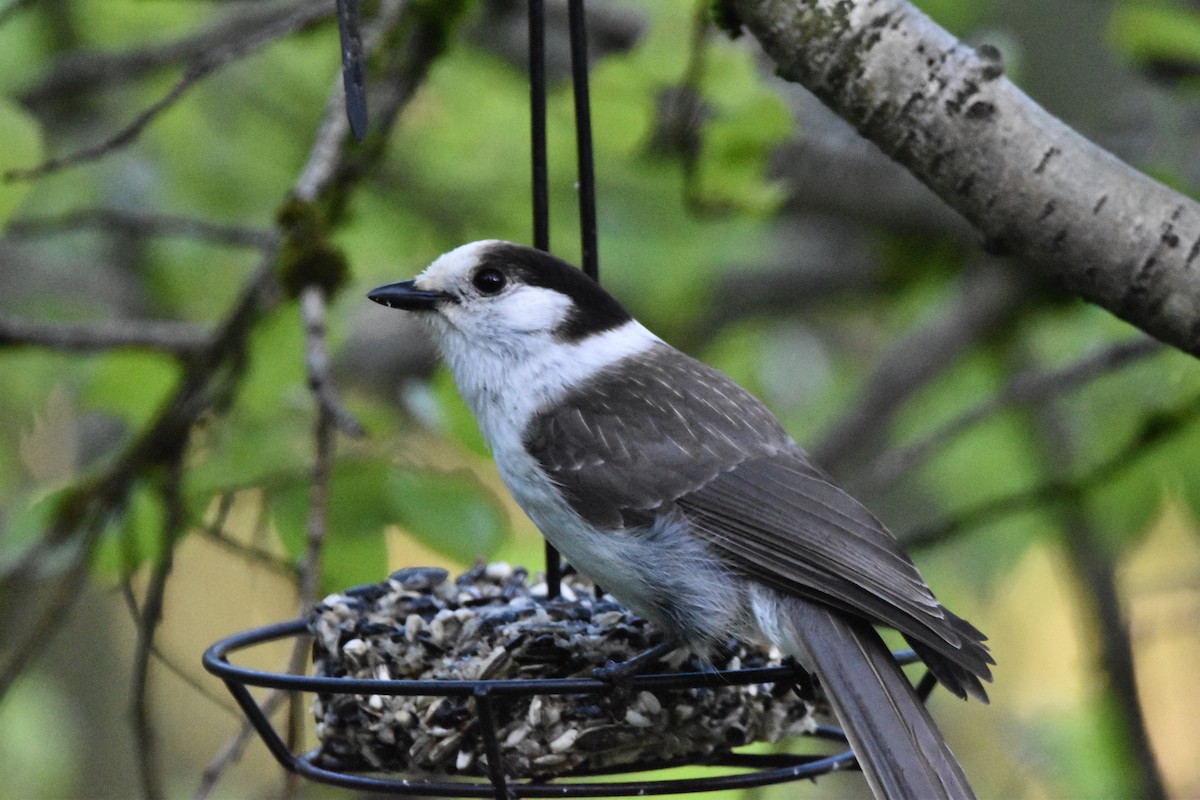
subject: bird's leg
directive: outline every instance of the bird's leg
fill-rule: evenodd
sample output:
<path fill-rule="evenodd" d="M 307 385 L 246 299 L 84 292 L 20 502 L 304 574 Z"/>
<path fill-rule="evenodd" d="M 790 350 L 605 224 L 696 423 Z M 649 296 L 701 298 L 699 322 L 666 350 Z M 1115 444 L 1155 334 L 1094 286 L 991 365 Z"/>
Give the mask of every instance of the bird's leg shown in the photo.
<path fill-rule="evenodd" d="M 793 659 L 788 659 L 795 671 L 795 680 L 792 685 L 792 689 L 801 700 L 809 706 L 816 706 L 819 700 L 817 692 L 818 683 L 814 675 Z"/>
<path fill-rule="evenodd" d="M 664 641 L 624 661 L 618 662 L 609 660 L 604 667 L 593 669 L 593 676 L 606 682 L 619 685 L 628 684 L 630 679 L 649 664 L 654 662 L 676 649 L 677 645 L 671 641 Z"/>

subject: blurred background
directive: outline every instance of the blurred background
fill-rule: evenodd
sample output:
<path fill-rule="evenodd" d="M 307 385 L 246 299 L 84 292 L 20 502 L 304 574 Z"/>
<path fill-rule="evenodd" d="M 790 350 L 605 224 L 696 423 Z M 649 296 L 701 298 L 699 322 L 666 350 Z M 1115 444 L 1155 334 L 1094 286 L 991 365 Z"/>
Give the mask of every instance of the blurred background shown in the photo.
<path fill-rule="evenodd" d="M 440 253 L 475 238 L 531 239 L 524 2 L 365 2 L 372 128 L 361 146 L 332 135 L 341 60 L 332 0 L 7 0 L 0 4 L 0 649 L 0 798 L 341 797 L 349 792 L 287 782 L 258 740 L 239 741 L 240 714 L 199 661 L 205 646 L 232 632 L 291 617 L 325 594 L 417 564 L 464 570 L 480 557 L 541 568 L 542 540 L 507 497 L 469 416 L 418 330 L 363 297 L 375 285 L 412 276 Z M 934 694 L 934 711 L 982 797 L 1200 797 L 1200 694 L 1200 367 L 1024 267 L 985 253 L 963 220 L 795 85 L 782 83 L 748 36 L 733 40 L 706 21 L 707 0 L 589 1 L 602 282 L 662 337 L 724 370 L 763 397 L 818 460 L 897 532 L 945 603 L 989 634 L 997 665 L 990 706 Z M 999 47 L 1011 78 L 1055 115 L 1140 169 L 1194 197 L 1200 184 L 1200 5 L 1191 0 L 921 0 L 920 7 L 963 40 Z M 565 259 L 579 260 L 571 105 L 567 73 L 565 2 L 549 1 L 551 246 Z M 840 776 L 758 791 L 758 796 L 846 797 L 865 790 L 857 778 Z M 286 646 L 240 659 L 276 671 L 289 661 Z"/>

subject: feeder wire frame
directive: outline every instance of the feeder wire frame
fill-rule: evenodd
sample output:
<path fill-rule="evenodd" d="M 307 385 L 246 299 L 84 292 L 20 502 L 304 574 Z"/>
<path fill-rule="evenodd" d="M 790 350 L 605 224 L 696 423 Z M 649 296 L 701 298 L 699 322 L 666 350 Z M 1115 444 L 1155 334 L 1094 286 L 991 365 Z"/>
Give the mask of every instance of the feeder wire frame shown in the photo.
<path fill-rule="evenodd" d="M 312 780 L 353 789 L 394 794 L 451 797 L 583 797 L 679 794 L 770 785 L 858 767 L 853 753 L 849 750 L 830 755 L 748 754 L 725 753 L 707 760 L 653 765 L 649 770 L 692 764 L 754 770 L 702 778 L 563 784 L 510 780 L 504 771 L 493 701 L 499 697 L 610 692 L 612 685 L 597 678 L 480 680 L 362 680 L 262 672 L 230 664 L 229 653 L 308 633 L 305 620 L 294 620 L 236 634 L 211 645 L 202 657 L 205 668 L 223 681 L 276 760 L 287 770 Z M 473 697 L 489 767 L 488 782 L 420 780 L 378 777 L 328 770 L 313 763 L 317 752 L 293 753 L 248 690 L 249 686 L 308 693 L 452 696 Z M 593 143 L 591 128 L 584 0 L 567 0 L 575 121 L 582 266 L 585 273 L 597 281 L 599 268 Z M 533 240 L 535 248 L 550 252 L 546 115 L 545 28 L 544 0 L 528 0 Z M 368 123 L 360 35 L 359 0 L 337 0 L 347 111 L 355 137 L 361 141 Z M 791 666 L 662 675 L 638 675 L 628 679 L 634 688 L 669 690 L 796 680 L 797 672 Z M 562 570 L 558 552 L 546 543 L 548 596 L 559 596 Z M 834 726 L 817 726 L 815 737 L 846 743 L 844 732 Z M 915 690 L 924 701 L 937 682 L 927 671 Z M 628 771 L 616 768 L 604 771 L 582 771 L 558 777 L 584 777 Z M 895 654 L 902 665 L 918 660 L 911 650 Z"/>
<path fill-rule="evenodd" d="M 529 0 L 527 15 L 528 29 L 528 65 L 530 92 L 530 126 L 533 239 L 534 247 L 545 252 L 550 252 L 547 134 L 547 90 L 545 64 L 545 17 L 544 0 Z M 557 598 L 560 594 L 562 575 L 562 563 L 558 552 L 547 540 L 543 546 L 549 599 Z"/>
<path fill-rule="evenodd" d="M 512 780 L 505 772 L 498 731 L 495 704 L 498 699 L 539 695 L 596 694 L 612 691 L 612 683 L 596 678 L 451 680 L 447 679 L 389 680 L 324 677 L 267 672 L 234 665 L 228 660 L 232 652 L 308 634 L 307 621 L 299 619 L 236 633 L 209 646 L 202 658 L 207 671 L 221 678 L 273 756 L 286 770 L 314 781 L 356 790 L 401 795 L 510 799 L 668 795 L 755 787 L 817 777 L 837 771 L 858 769 L 852 750 L 829 754 L 752 754 L 725 752 L 706 759 L 572 772 L 549 779 L 594 777 L 632 771 L 652 771 L 687 765 L 752 770 L 698 778 L 665 778 L 617 782 L 554 783 L 535 779 Z M 249 686 L 304 693 L 473 698 L 488 763 L 487 781 L 379 777 L 329 769 L 315 763 L 319 750 L 293 753 L 249 690 Z M 673 690 L 735 686 L 759 683 L 796 683 L 799 672 L 796 667 L 784 666 L 715 671 L 637 675 L 628 679 L 631 690 Z M 811 734 L 816 738 L 845 743 L 845 734 L 836 726 L 820 725 Z M 923 701 L 937 682 L 928 671 L 915 689 Z M 909 650 L 894 654 L 901 665 L 917 662 L 916 654 Z"/>

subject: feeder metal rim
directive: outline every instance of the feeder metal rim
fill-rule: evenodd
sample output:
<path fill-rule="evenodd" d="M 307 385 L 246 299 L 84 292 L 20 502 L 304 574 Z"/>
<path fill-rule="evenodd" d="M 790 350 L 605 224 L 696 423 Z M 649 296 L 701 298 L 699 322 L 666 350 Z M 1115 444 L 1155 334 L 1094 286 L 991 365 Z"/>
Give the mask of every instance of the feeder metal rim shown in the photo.
<path fill-rule="evenodd" d="M 449 797 L 498 797 L 497 784 L 486 778 L 452 781 L 417 778 L 388 778 L 330 770 L 312 763 L 320 749 L 300 754 L 291 751 L 246 687 L 251 686 L 309 693 L 468 696 L 484 701 L 495 696 L 578 693 L 595 693 L 611 689 L 612 684 L 599 678 L 463 680 L 458 679 L 388 680 L 320 677 L 266 672 L 233 665 L 228 660 L 229 653 L 295 636 L 311 636 L 306 619 L 296 619 L 235 633 L 211 645 L 202 656 L 205 669 L 222 679 L 275 758 L 286 770 L 315 781 L 346 788 L 395 794 Z M 622 769 L 584 771 L 552 777 L 540 782 L 535 778 L 503 780 L 505 798 L 605 797 L 666 795 L 749 788 L 814 778 L 837 771 L 858 769 L 855 753 L 848 750 L 832 754 L 763 754 L 726 752 L 698 762 L 686 761 L 634 766 L 632 771 L 653 772 L 687 765 L 751 770 L 714 776 L 603 783 L 552 783 L 556 780 L 620 774 Z M 673 689 L 739 685 L 785 681 L 794 682 L 800 668 L 783 666 L 732 670 L 632 676 L 629 680 L 631 687 Z M 837 726 L 819 725 L 809 734 L 814 738 L 845 744 L 845 735 Z M 918 661 L 915 652 L 906 649 L 893 654 L 902 665 Z"/>
<path fill-rule="evenodd" d="M 605 797 L 667 795 L 749 788 L 822 776 L 837 771 L 854 769 L 857 763 L 851 750 L 808 760 L 801 764 L 736 774 L 695 778 L 603 783 L 577 783 L 563 784 L 528 782 L 515 780 L 507 782 L 508 796 L 514 798 Z M 351 789 L 388 792 L 394 794 L 457 797 L 496 797 L 495 787 L 484 779 L 477 781 L 425 781 L 410 779 L 391 779 L 337 772 L 319 767 L 309 761 L 311 753 L 294 759 L 290 769 L 306 778 Z M 731 766 L 753 768 L 749 763 L 738 763 Z M 701 766 L 726 766 L 721 763 Z"/>
<path fill-rule="evenodd" d="M 391 680 L 309 676 L 268 672 L 235 665 L 227 660 L 232 652 L 298 635 L 310 635 L 305 620 L 297 619 L 236 633 L 211 645 L 203 654 L 203 664 L 206 670 L 222 679 L 260 687 L 293 691 L 351 694 L 472 696 L 483 690 L 489 695 L 502 696 L 546 694 L 596 693 L 611 689 L 612 683 L 593 677 L 543 679 L 534 678 L 486 679 L 439 679 Z M 794 681 L 798 673 L 797 667 L 779 666 L 733 670 L 637 675 L 629 678 L 630 686 L 640 689 L 696 688 Z M 902 662 L 909 652 L 897 653 Z"/>

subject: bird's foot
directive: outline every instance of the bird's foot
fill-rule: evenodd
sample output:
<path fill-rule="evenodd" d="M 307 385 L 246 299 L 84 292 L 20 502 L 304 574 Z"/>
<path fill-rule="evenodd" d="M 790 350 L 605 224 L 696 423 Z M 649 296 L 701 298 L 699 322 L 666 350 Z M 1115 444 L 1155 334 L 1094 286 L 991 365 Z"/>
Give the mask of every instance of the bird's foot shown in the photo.
<path fill-rule="evenodd" d="M 619 662 L 612 660 L 607 661 L 604 666 L 593 670 L 593 676 L 598 679 L 617 686 L 626 687 L 630 685 L 632 678 L 648 665 L 659 660 L 664 656 L 676 649 L 675 644 L 668 642 L 663 642 L 636 655 L 627 660 Z"/>
<path fill-rule="evenodd" d="M 792 665 L 795 670 L 795 680 L 791 688 L 803 702 L 810 706 L 816 705 L 820 699 L 818 695 L 818 683 L 814 675 L 793 661 Z"/>

